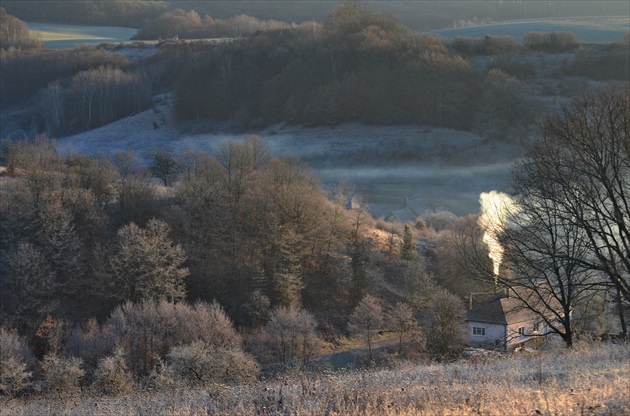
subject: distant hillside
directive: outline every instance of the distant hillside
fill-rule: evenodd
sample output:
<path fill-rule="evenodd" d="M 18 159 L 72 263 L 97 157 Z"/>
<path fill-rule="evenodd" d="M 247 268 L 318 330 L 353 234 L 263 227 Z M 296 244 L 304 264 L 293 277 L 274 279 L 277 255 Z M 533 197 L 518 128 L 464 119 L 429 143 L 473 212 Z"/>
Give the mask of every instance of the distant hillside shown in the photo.
<path fill-rule="evenodd" d="M 588 43 L 603 43 L 618 42 L 624 39 L 630 29 L 630 18 L 591 18 L 569 19 L 539 19 L 492 24 L 436 30 L 431 33 L 450 40 L 459 36 L 465 37 L 506 36 L 514 37 L 517 41 L 522 41 L 525 35 L 530 32 L 540 32 L 565 31 L 574 33 L 581 42 Z"/>
<path fill-rule="evenodd" d="M 139 27 L 145 22 L 169 10 L 181 9 L 192 10 L 218 18 L 224 19 L 237 15 L 244 14 L 261 19 L 273 19 L 288 22 L 321 21 L 337 6 L 338 2 L 325 0 L 295 1 L 217 1 L 173 0 L 165 1 L 143 0 L 110 0 L 106 1 L 88 0 L 39 0 L 35 8 L 32 1 L 4 0 L 2 4 L 8 12 L 23 20 L 41 22 Z M 549 2 L 535 1 L 504 1 L 500 2 L 488 0 L 470 1 L 394 1 L 365 1 L 377 11 L 386 11 L 414 30 L 430 30 L 498 21 L 530 18 L 580 16 L 627 16 L 630 12 L 630 7 L 627 2 L 610 0 L 604 1 L 553 1 Z"/>
<path fill-rule="evenodd" d="M 109 0 L 105 1 L 85 0 L 41 0 L 35 1 L 3 0 L 2 5 L 7 12 L 25 21 L 72 24 L 132 27 L 138 27 L 147 19 L 152 19 L 169 9 L 169 5 L 164 1 L 142 0 Z"/>

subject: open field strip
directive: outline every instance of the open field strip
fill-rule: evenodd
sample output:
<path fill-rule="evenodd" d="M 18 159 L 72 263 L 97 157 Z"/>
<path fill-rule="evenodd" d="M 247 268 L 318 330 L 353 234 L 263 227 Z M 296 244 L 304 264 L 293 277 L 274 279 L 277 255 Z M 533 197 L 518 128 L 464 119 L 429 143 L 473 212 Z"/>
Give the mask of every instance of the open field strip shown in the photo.
<path fill-rule="evenodd" d="M 289 374 L 279 378 L 238 385 L 213 385 L 202 388 L 176 388 L 168 390 L 138 391 L 133 394 L 114 397 L 100 397 L 87 392 L 72 397 L 40 396 L 10 400 L 0 407 L 0 415 L 62 414 L 67 415 L 93 414 L 186 415 L 232 414 L 237 415 L 438 415 L 467 415 L 472 414 L 495 415 L 625 415 L 630 414 L 630 349 L 628 345 L 599 344 L 577 345 L 572 351 L 561 348 L 536 353 L 447 363 L 401 364 L 393 368 L 352 371 Z"/>
<path fill-rule="evenodd" d="M 110 38 L 103 37 L 88 33 L 66 32 L 47 31 L 37 30 L 30 30 L 30 35 L 35 38 L 43 42 L 51 41 L 70 40 L 101 40 L 103 41 L 110 40 Z"/>
<path fill-rule="evenodd" d="M 116 43 L 130 40 L 136 34 L 137 29 L 121 27 L 65 25 L 61 24 L 37 23 L 33 23 L 29 22 L 28 25 L 31 35 L 35 38 L 43 42 L 45 47 L 49 49 L 65 49 L 84 44 L 96 44 L 105 42 Z"/>

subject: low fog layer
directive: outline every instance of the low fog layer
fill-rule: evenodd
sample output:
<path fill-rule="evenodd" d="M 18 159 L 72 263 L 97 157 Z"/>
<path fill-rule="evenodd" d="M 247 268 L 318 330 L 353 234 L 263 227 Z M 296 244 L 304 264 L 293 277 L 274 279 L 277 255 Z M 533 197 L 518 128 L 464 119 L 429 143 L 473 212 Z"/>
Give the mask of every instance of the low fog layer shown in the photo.
<path fill-rule="evenodd" d="M 250 134 L 255 134 L 262 138 L 276 156 L 298 156 L 315 171 L 325 187 L 330 188 L 341 182 L 350 182 L 376 216 L 386 216 L 392 211 L 404 206 L 406 198 L 414 202 L 414 208 L 420 215 L 426 210 L 446 209 L 460 215 L 479 211 L 479 193 L 493 190 L 508 191 L 509 170 L 519 151 L 519 145 L 490 141 L 472 133 L 428 126 L 368 126 L 357 124 L 345 124 L 334 127 L 305 128 L 298 126 L 278 124 L 260 130 L 237 134 L 217 128 L 214 132 L 197 134 L 183 131 L 174 124 L 169 114 L 170 101 L 168 96 L 163 96 L 156 110 L 148 110 L 97 129 L 57 140 L 66 151 L 74 150 L 92 154 L 112 154 L 118 150 L 129 150 L 148 161 L 151 149 L 160 149 L 179 154 L 187 150 L 197 150 L 212 153 L 218 145 L 229 139 L 239 140 Z"/>

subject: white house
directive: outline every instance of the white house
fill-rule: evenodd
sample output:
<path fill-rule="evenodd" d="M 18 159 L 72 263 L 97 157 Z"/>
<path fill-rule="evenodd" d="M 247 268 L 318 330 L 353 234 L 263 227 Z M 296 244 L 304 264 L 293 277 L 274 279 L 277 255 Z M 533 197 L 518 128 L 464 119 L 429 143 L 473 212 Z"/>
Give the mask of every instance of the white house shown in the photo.
<path fill-rule="evenodd" d="M 504 350 L 510 350 L 527 341 L 552 332 L 542 319 L 536 314 L 524 307 L 522 302 L 514 296 L 510 296 L 510 292 L 506 289 L 496 294 L 486 301 L 468 311 L 466 319 L 467 325 L 469 344 L 473 346 L 489 347 Z"/>

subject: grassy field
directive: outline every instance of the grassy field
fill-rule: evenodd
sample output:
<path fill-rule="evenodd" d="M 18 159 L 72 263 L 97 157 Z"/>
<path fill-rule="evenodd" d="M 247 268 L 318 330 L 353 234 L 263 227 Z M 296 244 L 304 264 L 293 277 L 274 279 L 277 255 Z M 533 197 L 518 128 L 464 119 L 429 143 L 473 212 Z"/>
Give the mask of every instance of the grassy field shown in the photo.
<path fill-rule="evenodd" d="M 569 31 L 574 33 L 579 40 L 585 43 L 608 43 L 621 41 L 630 28 L 630 18 L 624 17 L 612 17 L 610 18 L 583 18 L 561 19 L 545 19 L 521 21 L 514 21 L 503 23 L 459 28 L 436 30 L 431 33 L 450 39 L 458 36 L 469 37 L 483 37 L 487 35 L 502 36 L 511 36 L 521 42 L 526 33 L 533 32 Z"/>
<path fill-rule="evenodd" d="M 95 396 L 88 392 L 67 397 L 37 396 L 6 401 L 0 407 L 0 415 L 31 415 L 40 414 L 89 415 L 122 414 L 153 415 L 200 415 L 221 414 L 244 415 L 457 415 L 481 414 L 486 415 L 625 415 L 630 414 L 630 349 L 628 345 L 591 344 L 568 351 L 562 348 L 536 353 L 463 361 L 446 364 L 402 364 L 393 368 L 329 373 L 303 373 L 284 376 L 279 379 L 263 380 L 244 385 L 214 385 L 203 388 L 181 388 L 153 391 L 139 390 L 132 394 L 115 397 Z"/>
<path fill-rule="evenodd" d="M 83 44 L 97 44 L 105 42 L 112 43 L 127 41 L 136 33 L 137 29 L 118 27 L 88 26 L 81 26 L 41 23 L 27 23 L 29 27 L 31 35 L 35 38 L 42 41 L 45 47 L 49 49 L 66 49 Z"/>

